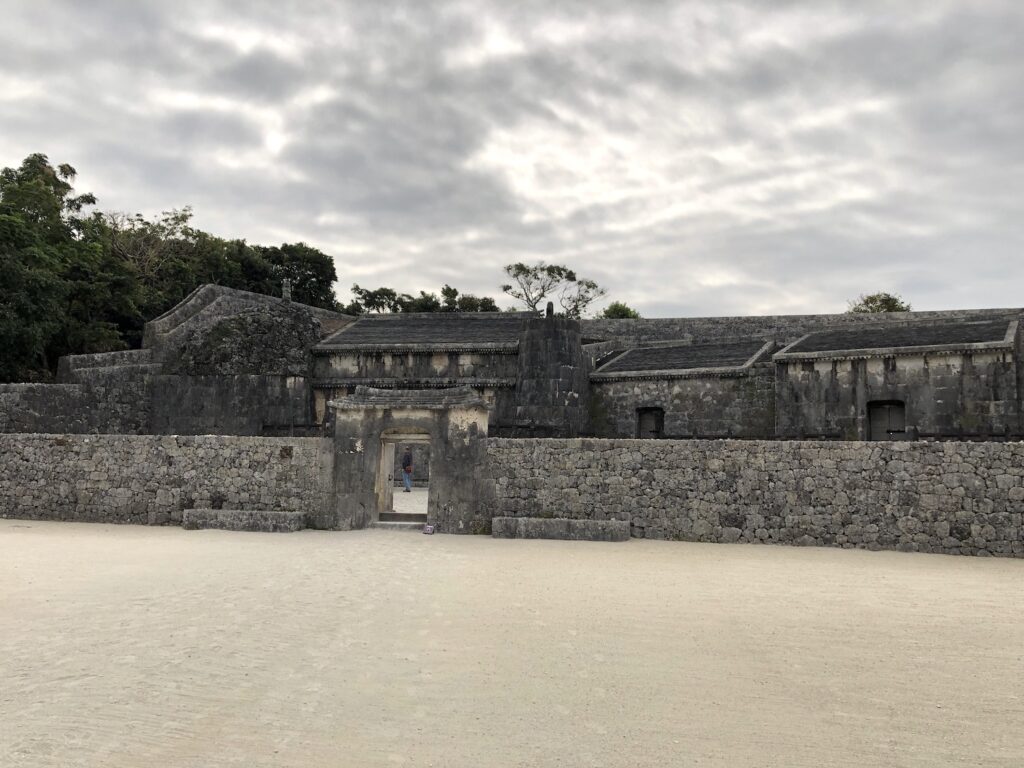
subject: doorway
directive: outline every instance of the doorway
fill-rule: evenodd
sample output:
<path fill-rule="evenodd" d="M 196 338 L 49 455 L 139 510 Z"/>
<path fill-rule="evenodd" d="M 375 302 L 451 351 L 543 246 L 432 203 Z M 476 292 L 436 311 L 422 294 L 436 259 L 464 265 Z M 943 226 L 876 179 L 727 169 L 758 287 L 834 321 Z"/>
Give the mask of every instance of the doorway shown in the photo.
<path fill-rule="evenodd" d="M 906 427 L 906 409 L 904 401 L 894 400 L 886 401 L 872 401 L 867 404 L 868 418 L 868 439 L 872 441 L 903 440 L 907 438 Z"/>
<path fill-rule="evenodd" d="M 637 438 L 644 439 L 658 439 L 663 436 L 664 426 L 664 409 L 657 407 L 645 407 L 637 409 Z"/>
<path fill-rule="evenodd" d="M 382 523 L 403 523 L 417 525 L 426 524 L 430 497 L 430 439 L 426 433 L 389 434 L 382 436 L 381 464 L 378 476 L 378 521 Z M 407 478 L 404 469 L 407 461 L 411 463 L 412 471 Z"/>

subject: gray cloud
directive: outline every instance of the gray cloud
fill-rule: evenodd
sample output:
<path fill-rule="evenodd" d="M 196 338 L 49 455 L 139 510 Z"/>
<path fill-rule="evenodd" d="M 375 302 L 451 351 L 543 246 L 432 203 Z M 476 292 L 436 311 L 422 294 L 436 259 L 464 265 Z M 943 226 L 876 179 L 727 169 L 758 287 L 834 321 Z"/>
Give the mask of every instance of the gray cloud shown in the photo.
<path fill-rule="evenodd" d="M 343 297 L 350 283 L 387 284 L 411 292 L 450 282 L 465 290 L 496 295 L 503 263 L 536 258 L 568 263 L 647 315 L 837 311 L 860 292 L 898 289 L 920 308 L 1019 305 L 1024 185 L 1024 59 L 1018 54 L 1024 15 L 1015 2 L 812 2 L 572 3 L 73 3 L 69 0 L 8 7 L 0 36 L 0 162 L 9 166 L 35 150 L 80 169 L 79 186 L 98 194 L 102 207 L 149 212 L 192 204 L 198 225 L 223 235 L 267 243 L 303 239 L 336 256 Z"/>

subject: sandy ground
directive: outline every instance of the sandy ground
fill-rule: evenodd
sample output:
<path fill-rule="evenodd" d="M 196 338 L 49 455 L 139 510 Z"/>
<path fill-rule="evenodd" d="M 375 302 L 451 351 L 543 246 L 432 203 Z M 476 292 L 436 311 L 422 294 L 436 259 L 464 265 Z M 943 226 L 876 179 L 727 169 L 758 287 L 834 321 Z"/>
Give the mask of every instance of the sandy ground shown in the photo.
<path fill-rule="evenodd" d="M 1024 562 L 933 555 L 637 541 L 621 544 L 513 541 L 386 531 L 253 534 L 140 527 L 0 521 L 0 765 L 145 767 L 278 766 L 1015 766 L 1024 765 Z"/>

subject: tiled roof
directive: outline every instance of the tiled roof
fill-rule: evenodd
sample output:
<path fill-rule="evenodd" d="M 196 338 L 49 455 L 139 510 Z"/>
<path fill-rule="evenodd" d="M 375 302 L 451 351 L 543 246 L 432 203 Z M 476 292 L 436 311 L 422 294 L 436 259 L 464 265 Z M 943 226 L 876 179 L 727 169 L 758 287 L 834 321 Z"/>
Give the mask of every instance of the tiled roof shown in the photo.
<path fill-rule="evenodd" d="M 766 345 L 762 340 L 736 342 L 725 342 L 716 344 L 676 345 L 634 348 L 613 359 L 599 369 L 599 373 L 608 373 L 736 367 L 742 366 Z"/>
<path fill-rule="evenodd" d="M 929 347 L 934 346 L 970 344 L 1003 341 L 1007 333 L 1009 320 L 993 321 L 907 325 L 854 329 L 813 333 L 786 349 L 785 353 L 811 353 L 886 348 Z"/>
<path fill-rule="evenodd" d="M 514 344 L 518 342 L 523 322 L 529 315 L 522 313 L 408 313 L 373 315 L 365 316 L 321 342 L 321 347 L 364 345 L 369 346 L 414 345 L 466 345 Z"/>

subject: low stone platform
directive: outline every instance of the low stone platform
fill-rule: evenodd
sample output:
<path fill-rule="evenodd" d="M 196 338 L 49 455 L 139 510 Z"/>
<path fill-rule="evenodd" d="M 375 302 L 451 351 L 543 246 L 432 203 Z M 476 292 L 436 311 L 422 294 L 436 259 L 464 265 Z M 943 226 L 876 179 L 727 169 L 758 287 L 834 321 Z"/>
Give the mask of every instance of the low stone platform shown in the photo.
<path fill-rule="evenodd" d="M 219 529 L 237 531 L 276 532 L 291 532 L 305 529 L 305 516 L 303 512 L 272 510 L 234 510 L 200 508 L 183 510 L 182 527 L 188 529 Z"/>
<path fill-rule="evenodd" d="M 495 517 L 492 521 L 492 536 L 496 538 L 547 539 L 601 541 L 627 541 L 630 537 L 630 525 L 629 521 L 609 520 L 587 520 L 559 518 L 513 517 Z"/>

